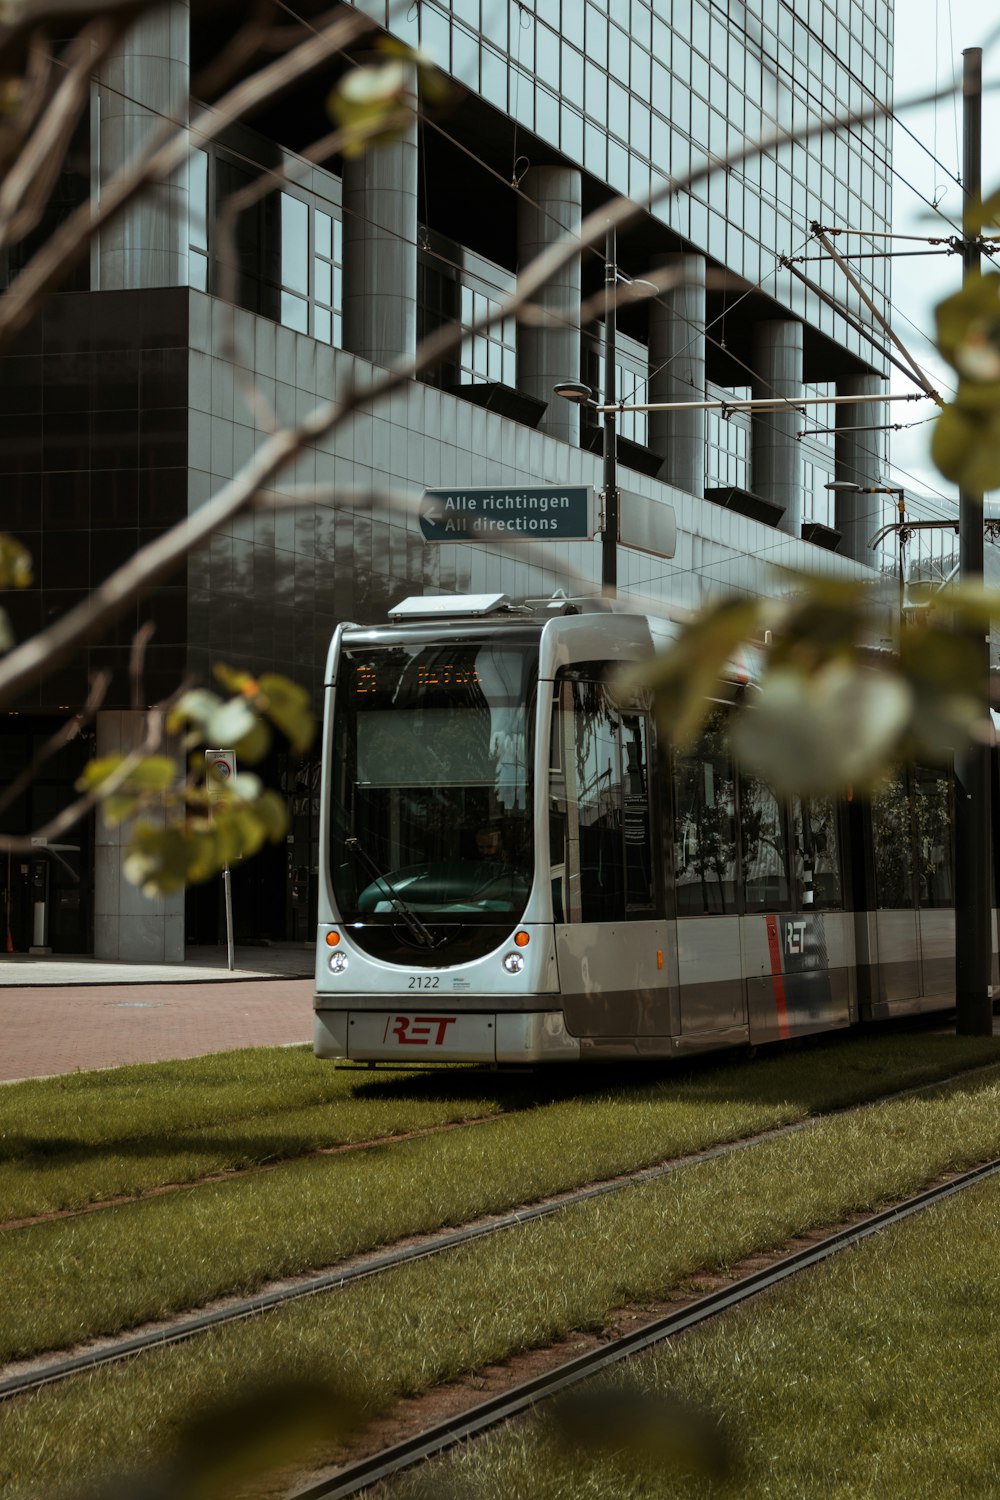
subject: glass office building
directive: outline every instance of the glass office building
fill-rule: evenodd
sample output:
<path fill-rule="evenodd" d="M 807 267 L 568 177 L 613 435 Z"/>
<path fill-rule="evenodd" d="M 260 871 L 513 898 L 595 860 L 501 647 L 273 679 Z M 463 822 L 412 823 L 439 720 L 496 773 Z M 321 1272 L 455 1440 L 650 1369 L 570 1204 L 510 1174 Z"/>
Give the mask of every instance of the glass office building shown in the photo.
<path fill-rule="evenodd" d="M 605 240 L 580 249 L 536 301 L 544 317 L 519 323 L 502 308 L 532 258 L 621 194 L 639 206 L 614 247 L 619 284 L 656 276 L 659 293 L 618 307 L 614 395 L 625 404 L 782 397 L 792 404 L 766 413 L 686 408 L 618 417 L 618 481 L 635 515 L 676 521 L 672 555 L 619 546 L 619 590 L 690 607 L 725 590 L 767 592 L 774 562 L 850 577 L 868 565 L 869 497 L 832 496 L 828 481 L 880 482 L 886 363 L 863 300 L 816 244 L 812 226 L 865 231 L 878 249 L 890 212 L 891 0 L 622 0 L 610 8 L 582 0 L 374 0 L 342 12 L 369 23 L 344 55 L 217 139 L 195 134 L 190 162 L 177 179 L 96 238 L 89 261 L 0 362 L 4 523 L 35 554 L 35 585 L 5 602 L 22 637 L 58 615 L 140 546 L 204 503 L 249 460 L 269 432 L 415 354 L 421 339 L 448 324 L 464 330 L 447 356 L 312 444 L 274 487 L 275 501 L 237 520 L 136 607 L 0 718 L 0 760 L 10 776 L 58 721 L 81 706 L 96 669 L 115 673 L 90 739 L 81 740 L 2 816 L 7 830 L 31 832 L 63 798 L 84 754 L 133 741 L 139 722 L 128 667 L 133 636 L 147 619 L 157 627 L 145 653 L 141 702 L 160 702 L 186 674 L 208 680 L 214 660 L 288 673 L 319 695 L 328 639 L 338 620 L 377 620 L 407 593 L 500 590 L 519 597 L 581 591 L 601 580 L 601 539 L 492 545 L 424 541 L 418 503 L 425 488 L 578 484 L 592 489 L 594 529 L 599 525 L 603 434 L 599 417 L 552 394 L 558 380 L 608 389 L 603 318 Z M 197 119 L 214 96 L 207 65 L 226 36 L 216 9 L 172 1 L 140 21 L 101 72 L 38 238 L 75 204 L 95 195 L 164 116 Z M 35 886 L 49 886 L 48 946 L 109 956 L 171 958 L 218 933 L 213 890 L 152 909 L 125 886 L 113 834 L 84 826 L 57 863 L 13 862 L 7 880 L 17 948 L 30 945 Z M 332 83 L 388 34 L 421 48 L 450 82 L 445 100 L 426 101 L 402 137 L 367 157 L 308 161 L 311 144 L 331 129 L 324 105 Z M 314 895 L 316 763 L 279 756 L 269 770 L 290 800 L 290 842 L 237 874 L 236 923 L 247 937 L 308 937 Z M 873 309 L 888 312 L 888 261 L 871 253 L 850 262 Z M 227 253 L 218 211 L 265 171 L 275 186 L 239 214 Z M 317 2 L 281 15 L 305 34 L 325 10 Z M 840 394 L 864 398 L 852 407 L 795 406 L 796 398 Z M 10 254 L 9 280 L 29 256 L 31 242 Z M 295 508 L 281 502 L 305 485 L 314 499 Z"/>

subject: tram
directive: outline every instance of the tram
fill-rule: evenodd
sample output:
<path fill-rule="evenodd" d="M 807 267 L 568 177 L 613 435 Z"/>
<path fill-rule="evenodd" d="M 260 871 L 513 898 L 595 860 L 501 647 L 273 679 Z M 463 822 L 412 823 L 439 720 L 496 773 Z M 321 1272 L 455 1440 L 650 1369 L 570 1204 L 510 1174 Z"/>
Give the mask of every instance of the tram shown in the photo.
<path fill-rule="evenodd" d="M 749 675 L 734 668 L 696 745 L 681 755 L 662 742 L 647 697 L 623 701 L 613 682 L 622 666 L 648 659 L 679 627 L 602 601 L 516 605 L 502 595 L 407 598 L 377 627 L 341 625 L 333 637 L 326 669 L 314 1049 L 320 1058 L 417 1063 L 460 1061 L 506 1064 L 670 1058 L 715 1048 L 766 1042 L 954 1005 L 953 779 L 938 767 L 907 767 L 870 800 L 780 799 L 761 779 L 738 772 L 728 754 L 726 720 Z"/>

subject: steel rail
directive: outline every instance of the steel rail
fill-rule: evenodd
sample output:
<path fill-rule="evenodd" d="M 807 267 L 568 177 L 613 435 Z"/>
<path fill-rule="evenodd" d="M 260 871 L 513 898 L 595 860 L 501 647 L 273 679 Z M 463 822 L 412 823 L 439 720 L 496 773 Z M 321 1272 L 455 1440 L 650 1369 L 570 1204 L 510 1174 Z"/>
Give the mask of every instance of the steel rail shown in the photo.
<path fill-rule="evenodd" d="M 118 1338 L 103 1338 L 92 1347 L 62 1358 L 46 1350 L 7 1364 L 15 1372 L 0 1380 L 0 1404 L 50 1384 L 156 1349 L 187 1341 L 211 1329 L 246 1320 L 298 1300 L 336 1291 L 350 1284 L 605 1196 L 666 1177 L 673 1173 L 814 1128 L 827 1119 L 874 1108 L 949 1084 L 956 1078 L 989 1071 L 991 1064 L 856 1104 L 837 1107 L 733 1141 L 725 1141 L 681 1157 L 629 1171 L 584 1186 L 556 1192 L 539 1201 L 496 1214 L 484 1215 L 459 1227 L 409 1236 L 409 1243 L 386 1251 L 356 1256 L 321 1272 L 299 1276 L 292 1282 L 241 1300 L 228 1299 L 223 1305 L 172 1320 L 145 1331 Z"/>
<path fill-rule="evenodd" d="M 815 1126 L 836 1111 L 772 1128 L 753 1136 L 719 1144 L 685 1156 L 551 1195 L 543 1200 L 499 1214 L 483 1216 L 456 1229 L 429 1232 L 413 1242 L 382 1253 L 371 1254 L 246 1299 L 172 1321 L 167 1325 L 110 1341 L 65 1358 L 46 1361 L 45 1353 L 30 1357 L 31 1369 L 0 1379 L 0 1403 L 57 1381 L 161 1347 L 185 1341 L 212 1328 L 242 1321 L 300 1299 L 338 1290 L 349 1284 L 532 1221 L 594 1199 L 667 1176 L 675 1172 Z"/>
<path fill-rule="evenodd" d="M 522 1383 L 412 1437 L 343 1468 L 328 1479 L 287 1496 L 287 1500 L 346 1500 L 409 1468 L 436 1457 L 535 1407 L 538 1403 L 744 1303 L 872 1235 L 1000 1173 L 1000 1158 L 972 1169 L 829 1236 L 645 1326 L 542 1375 Z"/>

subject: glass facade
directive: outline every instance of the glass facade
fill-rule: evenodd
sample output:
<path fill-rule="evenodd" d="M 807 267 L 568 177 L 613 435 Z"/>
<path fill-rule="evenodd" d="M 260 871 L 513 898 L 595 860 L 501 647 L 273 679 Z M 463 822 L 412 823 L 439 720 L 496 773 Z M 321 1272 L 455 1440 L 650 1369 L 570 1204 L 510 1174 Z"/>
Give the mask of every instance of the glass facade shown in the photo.
<path fill-rule="evenodd" d="M 157 631 L 146 651 L 143 697 L 155 703 L 189 674 L 208 682 L 215 661 L 285 672 L 306 684 L 318 704 L 327 643 L 339 620 L 378 621 L 407 593 L 505 591 L 513 597 L 588 590 L 601 575 L 601 542 L 587 539 L 546 549 L 424 544 L 412 500 L 429 486 L 562 483 L 600 488 L 600 427 L 584 410 L 577 442 L 548 429 L 555 371 L 505 318 L 488 331 L 471 330 L 513 290 L 530 242 L 525 226 L 526 170 L 555 165 L 585 212 L 617 192 L 657 199 L 638 232 L 618 238 L 622 273 L 642 277 L 660 251 L 689 253 L 746 280 L 732 297 L 708 287 L 703 321 L 672 311 L 704 348 L 694 379 L 712 396 L 749 395 L 756 321 L 802 321 L 806 389 L 834 391 L 842 377 L 871 373 L 871 347 L 777 262 L 804 242 L 812 220 L 877 230 L 889 221 L 889 123 L 818 129 L 827 117 L 890 98 L 890 0 L 625 0 L 611 9 L 592 0 L 429 0 L 410 6 L 364 0 L 375 22 L 428 52 L 465 88 L 436 132 L 421 130 L 408 145 L 416 191 L 378 183 L 400 213 L 390 232 L 346 214 L 340 161 L 317 167 L 304 157 L 329 81 L 195 151 L 187 174 L 186 221 L 148 213 L 130 251 L 99 243 L 74 284 L 0 361 L 4 524 L 35 556 L 35 585 L 4 600 L 19 638 L 58 616 L 131 554 L 222 489 L 278 424 L 289 424 L 373 369 L 353 320 L 360 299 L 369 333 L 389 295 L 405 305 L 395 322 L 414 339 L 456 321 L 463 335 L 446 361 L 300 453 L 275 482 L 274 499 L 307 485 L 316 504 L 263 506 L 238 518 L 74 661 L 24 695 L 18 713 L 39 719 L 80 707 L 92 670 L 114 668 L 108 709 L 131 702 L 127 661 L 138 625 L 152 619 Z M 710 746 L 677 787 L 681 899 L 692 909 L 733 909 L 798 876 L 788 817 L 756 802 Z M 765 590 L 772 559 L 807 567 L 819 550 L 756 519 L 700 502 L 696 485 L 679 501 L 676 557 L 619 551 L 619 587 L 694 607 L 717 589 Z M 257 906 L 268 922 L 286 909 L 308 930 L 315 826 L 310 765 L 286 763 L 276 773 L 299 812 L 292 846 L 273 855 L 272 890 Z M 708 488 L 752 489 L 754 423 L 748 415 L 709 413 L 698 433 Z M 834 420 L 803 416 L 795 457 L 804 520 L 833 524 Z M 349 291 L 353 348 L 344 348 L 345 266 L 373 227 L 411 248 L 412 285 Z M 648 305 L 621 308 L 616 339 L 616 395 L 626 404 L 648 397 L 657 378 Z M 620 413 L 622 486 L 671 504 L 646 413 Z M 97 99 L 53 197 L 49 225 L 84 198 L 99 166 L 92 142 L 111 148 Z M 592 311 L 578 334 L 579 375 L 603 392 L 603 327 Z M 217 213 L 267 172 L 274 191 L 248 194 L 225 265 Z M 630 756 L 613 767 L 624 796 L 637 795 L 647 748 L 631 723 Z M 718 167 L 720 159 L 783 129 L 817 126 L 813 136 Z M 581 297 L 599 296 L 604 261 L 601 246 L 580 260 Z M 859 262 L 876 307 L 886 307 L 886 260 Z M 566 701 L 567 720 L 594 737 L 603 709 Z M 820 261 L 808 270 L 835 297 L 840 272 Z M 9 280 L 32 248 L 27 241 L 0 270 Z M 738 806 L 752 819 L 743 830 L 731 823 Z M 231 281 L 234 309 L 219 296 Z M 192 63 L 201 44 L 192 21 Z"/>
<path fill-rule="evenodd" d="M 846 346 L 868 356 L 857 334 L 785 272 L 774 272 L 774 248 L 792 254 L 808 239 L 810 222 L 877 229 L 889 226 L 891 206 L 891 124 L 886 115 L 831 131 L 818 128 L 830 118 L 864 114 L 874 103 L 892 103 L 892 0 L 749 0 L 735 9 L 723 0 L 625 0 L 612 11 L 593 0 L 429 0 L 407 9 L 373 0 L 360 6 L 381 25 L 424 49 L 441 68 L 604 184 L 639 201 L 653 193 L 655 217 L 709 255 L 755 284 L 763 277 L 779 300 Z M 727 171 L 704 169 L 751 143 L 812 127 L 809 138 L 750 154 Z M 862 263 L 858 273 L 881 312 L 889 307 L 886 262 Z M 837 293 L 839 272 L 828 262 L 815 275 L 825 292 Z M 697 178 L 687 190 L 673 190 L 693 173 Z"/>

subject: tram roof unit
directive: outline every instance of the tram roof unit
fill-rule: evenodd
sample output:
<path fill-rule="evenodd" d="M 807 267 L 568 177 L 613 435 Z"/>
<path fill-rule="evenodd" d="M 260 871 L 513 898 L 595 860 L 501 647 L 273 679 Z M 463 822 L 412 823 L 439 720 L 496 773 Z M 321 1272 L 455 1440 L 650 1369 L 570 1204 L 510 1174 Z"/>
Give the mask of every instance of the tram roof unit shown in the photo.
<path fill-rule="evenodd" d="M 326 682 L 333 683 L 337 642 L 345 638 L 354 646 L 426 641 L 429 629 L 442 641 L 457 641 L 471 631 L 477 636 L 493 630 L 525 639 L 541 638 L 540 675 L 551 679 L 558 667 L 585 660 L 616 662 L 642 661 L 669 647 L 689 613 L 664 604 L 662 615 L 630 608 L 628 598 L 611 601 L 601 595 L 571 599 L 559 593 L 549 598 L 514 602 L 504 593 L 466 595 L 410 596 L 388 611 L 388 622 L 381 625 L 345 623 L 336 630 L 327 661 Z M 725 677 L 731 686 L 744 687 L 758 678 L 753 649 L 747 647 L 731 665 Z"/>

